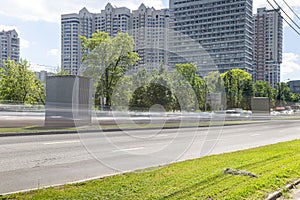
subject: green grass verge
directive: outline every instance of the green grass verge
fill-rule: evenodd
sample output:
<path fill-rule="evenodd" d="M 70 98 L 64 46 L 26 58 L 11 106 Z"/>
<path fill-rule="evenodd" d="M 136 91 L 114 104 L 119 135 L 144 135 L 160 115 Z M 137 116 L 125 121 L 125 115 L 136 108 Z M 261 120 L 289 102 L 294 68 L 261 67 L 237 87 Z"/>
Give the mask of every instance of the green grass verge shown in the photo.
<path fill-rule="evenodd" d="M 53 128 L 38 126 L 28 126 L 26 127 L 21 127 L 5 128 L 0 128 L 0 134 L 3 133 L 20 133 L 24 132 L 25 133 L 32 132 L 36 132 L 36 133 L 40 132 L 57 131 L 75 130 L 77 129 L 75 128 Z"/>
<path fill-rule="evenodd" d="M 288 142 L 282 143 L 257 148 L 219 155 L 215 155 L 206 157 L 168 165 L 163 167 L 151 168 L 134 172 L 103 178 L 98 180 L 33 191 L 5 196 L 0 197 L 0 199 L 83 199 L 189 199 L 226 199 L 230 200 L 251 199 L 263 199 L 268 193 L 276 190 L 282 187 L 289 182 L 300 177 L 300 140 Z M 248 176 L 233 175 L 223 174 L 223 170 L 228 167 L 248 171 L 258 175 L 258 178 L 252 178 Z"/>

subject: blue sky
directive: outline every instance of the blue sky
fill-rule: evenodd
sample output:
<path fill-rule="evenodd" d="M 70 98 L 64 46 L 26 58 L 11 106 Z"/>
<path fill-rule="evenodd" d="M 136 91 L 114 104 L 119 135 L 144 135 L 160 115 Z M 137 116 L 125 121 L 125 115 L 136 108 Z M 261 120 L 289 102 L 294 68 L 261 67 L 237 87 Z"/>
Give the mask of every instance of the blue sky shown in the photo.
<path fill-rule="evenodd" d="M 147 6 L 152 6 L 157 9 L 168 7 L 168 0 L 110 0 L 62 0 L 58 1 L 40 0 L 2 0 L 0 10 L 0 30 L 16 29 L 21 39 L 21 57 L 34 64 L 49 66 L 56 70 L 60 64 L 60 18 L 61 14 L 70 13 L 77 13 L 81 8 L 85 7 L 91 12 L 99 12 L 109 2 L 118 7 L 125 6 L 131 9 L 137 9 L 140 4 L 143 3 Z M 284 60 L 282 66 L 282 81 L 300 79 L 300 37 L 285 24 L 284 33 Z M 300 0 L 286 0 L 298 14 L 300 17 Z M 270 8 L 266 0 L 254 0 L 254 13 L 257 7 L 265 7 Z M 300 26 L 300 22 L 285 5 L 282 0 L 276 0 L 293 18 Z"/>

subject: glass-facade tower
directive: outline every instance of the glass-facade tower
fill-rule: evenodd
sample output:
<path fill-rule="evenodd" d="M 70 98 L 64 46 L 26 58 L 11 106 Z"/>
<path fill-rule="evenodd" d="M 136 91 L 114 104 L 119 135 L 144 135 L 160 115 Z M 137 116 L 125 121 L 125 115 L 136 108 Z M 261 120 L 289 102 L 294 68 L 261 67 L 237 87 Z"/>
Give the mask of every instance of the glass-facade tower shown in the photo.
<path fill-rule="evenodd" d="M 175 56 L 179 54 L 184 58 L 181 62 L 192 62 L 196 63 L 199 73 L 203 75 L 217 68 L 221 73 L 234 68 L 239 68 L 251 73 L 253 72 L 252 62 L 253 44 L 253 4 L 252 0 L 170 0 L 170 28 L 174 30 L 170 39 L 170 43 L 171 55 L 169 59 L 169 65 L 175 65 L 179 60 Z M 201 49 L 190 48 L 192 40 L 197 45 L 201 46 Z M 183 37 L 188 38 L 189 42 L 181 41 Z"/>

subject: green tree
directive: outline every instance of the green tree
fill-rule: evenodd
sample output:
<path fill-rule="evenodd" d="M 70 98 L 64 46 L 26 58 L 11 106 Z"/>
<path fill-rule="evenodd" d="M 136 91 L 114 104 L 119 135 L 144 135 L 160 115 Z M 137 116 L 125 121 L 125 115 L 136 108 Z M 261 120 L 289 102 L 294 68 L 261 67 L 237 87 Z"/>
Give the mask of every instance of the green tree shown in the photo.
<path fill-rule="evenodd" d="M 156 104 L 163 106 L 166 111 L 170 111 L 173 110 L 174 102 L 175 99 L 172 90 L 173 85 L 171 80 L 172 78 L 166 71 L 165 67 L 164 66 L 160 66 L 159 70 L 155 70 L 153 71 L 151 80 L 147 87 L 147 93 L 150 97 L 148 101 L 149 103 L 149 107 L 150 105 L 152 106 Z"/>
<path fill-rule="evenodd" d="M 291 96 L 292 102 L 296 103 L 300 103 L 300 94 L 298 93 L 292 93 Z"/>
<path fill-rule="evenodd" d="M 131 96 L 129 103 L 129 109 L 131 110 L 135 110 L 146 111 L 147 106 L 148 108 L 147 97 L 146 99 L 147 93 L 147 86 L 150 82 L 151 78 L 151 74 L 148 73 L 145 68 L 139 68 L 137 72 L 132 75 L 132 86 L 138 87 L 132 90 L 134 90 Z"/>
<path fill-rule="evenodd" d="M 273 106 L 275 105 L 276 91 L 276 90 L 272 88 L 268 82 L 264 81 L 258 81 L 254 84 L 255 92 L 255 97 L 268 97 L 270 100 L 271 105 Z"/>
<path fill-rule="evenodd" d="M 134 92 L 129 102 L 129 108 L 130 110 L 141 111 L 147 111 L 149 108 L 148 96 L 147 91 L 147 85 L 143 85 L 143 86 L 138 87 Z"/>
<path fill-rule="evenodd" d="M 133 85 L 138 86 L 146 85 L 149 84 L 154 75 L 154 73 L 158 73 L 154 70 L 152 73 L 148 73 L 146 69 L 147 68 L 139 68 L 137 72 L 132 75 L 133 79 Z"/>
<path fill-rule="evenodd" d="M 127 111 L 128 109 L 128 103 L 129 103 L 132 96 L 132 94 L 133 82 L 131 77 L 126 75 L 122 77 L 121 77 L 119 81 L 115 87 L 114 88 L 113 94 L 112 97 L 112 106 L 114 106 L 114 109 L 119 110 Z M 99 105 L 98 103 L 97 105 Z"/>
<path fill-rule="evenodd" d="M 288 102 L 292 102 L 292 96 L 290 90 L 290 89 L 287 83 L 281 82 L 277 84 L 276 88 L 277 92 L 276 99 L 276 105 L 279 106 L 283 106 L 287 105 Z"/>
<path fill-rule="evenodd" d="M 204 79 L 206 86 L 206 94 L 220 94 L 220 98 L 221 98 L 220 101 L 215 101 L 212 99 L 208 99 L 206 100 L 206 104 L 207 110 L 218 110 L 222 108 L 224 103 L 225 103 L 222 97 L 223 95 L 224 97 L 224 89 L 222 79 L 219 72 L 217 71 L 211 71 L 213 72 L 209 72 L 204 78 Z M 219 99 L 215 99 L 215 100 L 219 100 Z"/>
<path fill-rule="evenodd" d="M 33 72 L 29 70 L 29 63 L 25 60 L 21 60 L 19 64 L 10 59 L 4 62 L 4 67 L 1 69 L 0 67 L 0 99 L 3 101 L 8 101 L 16 103 L 29 104 L 41 104 L 39 103 L 45 104 L 45 92 L 43 84 L 38 80 Z"/>
<path fill-rule="evenodd" d="M 157 104 L 163 107 L 167 111 L 174 110 L 174 102 L 175 98 L 172 92 L 171 78 L 168 73 L 167 74 L 165 70 L 162 66 L 159 70 L 154 70 L 150 75 L 143 69 L 138 71 L 134 76 L 134 83 L 139 86 L 134 92 L 130 101 L 130 109 L 133 110 L 147 111 L 153 106 Z"/>
<path fill-rule="evenodd" d="M 207 76 L 204 77 L 204 82 L 205 80 L 207 92 L 213 93 L 220 92 L 225 92 L 222 90 L 224 90 L 223 86 L 222 79 L 219 72 L 217 71 L 211 71 L 213 72 L 209 72 Z"/>
<path fill-rule="evenodd" d="M 97 31 L 96 33 L 92 34 L 92 38 L 86 38 L 82 35 L 81 37 L 83 49 L 85 53 L 83 57 L 83 63 L 88 66 L 83 73 L 84 75 L 92 77 L 98 81 L 96 95 L 102 95 L 100 96 L 96 96 L 96 99 L 106 97 L 106 106 L 109 107 L 111 106 L 111 97 L 115 86 L 120 79 L 125 73 L 128 69 L 128 67 L 136 64 L 139 59 L 137 53 L 133 52 L 134 40 L 127 33 L 119 32 L 114 38 L 110 38 L 108 34 L 104 32 Z"/>
<path fill-rule="evenodd" d="M 147 98 L 146 103 L 147 108 L 151 108 L 152 106 L 157 104 L 163 106 L 166 111 L 171 111 L 173 108 L 173 99 L 174 101 L 170 88 L 167 87 L 161 84 L 155 83 L 150 83 L 146 88 L 147 96 L 143 98 Z"/>
<path fill-rule="evenodd" d="M 140 69 L 137 73 L 133 75 L 133 84 L 137 87 L 133 93 L 130 102 L 130 106 L 129 106 L 131 110 L 139 110 L 146 111 L 150 109 L 153 105 L 158 104 L 168 111 L 176 111 L 174 110 L 189 111 L 199 109 L 199 107 L 204 108 L 205 96 L 204 97 L 205 84 L 203 80 L 198 76 L 196 74 L 196 69 L 194 65 L 186 65 L 179 65 L 177 70 L 172 73 L 167 73 L 162 65 L 159 70 L 155 70 L 150 74 L 144 69 Z M 179 72 L 181 66 L 183 66 L 182 70 Z"/>
<path fill-rule="evenodd" d="M 184 64 L 176 64 L 176 69 L 185 79 L 186 80 L 190 83 L 192 84 L 194 81 L 195 77 L 197 77 L 197 68 L 195 64 L 190 63 L 186 63 Z"/>
<path fill-rule="evenodd" d="M 250 109 L 251 107 L 251 97 L 253 97 L 254 93 L 254 88 L 252 78 L 250 74 L 240 69 L 233 69 L 221 74 L 221 75 L 226 93 L 227 97 L 227 106 L 230 108 L 241 108 Z"/>
<path fill-rule="evenodd" d="M 243 96 L 241 106 L 243 109 L 251 110 L 252 109 L 251 106 L 251 100 L 254 95 L 254 82 L 253 84 L 252 80 L 248 80 L 250 81 L 246 81 L 242 83 L 242 98 Z"/>
<path fill-rule="evenodd" d="M 207 95 L 206 89 L 206 85 L 203 79 L 198 76 L 196 76 L 193 83 L 192 82 L 192 87 L 196 94 L 198 103 L 198 108 L 201 110 L 205 110 L 206 98 L 206 93 Z"/>
<path fill-rule="evenodd" d="M 176 69 L 184 78 L 192 87 L 197 97 L 198 105 L 194 105 L 199 109 L 205 110 L 206 96 L 206 86 L 204 80 L 197 75 L 197 68 L 195 64 L 187 63 L 185 64 L 176 64 Z"/>
<path fill-rule="evenodd" d="M 258 81 L 254 84 L 255 88 L 255 97 L 267 97 L 271 98 L 272 92 L 272 88 L 268 82 L 264 81 Z"/>

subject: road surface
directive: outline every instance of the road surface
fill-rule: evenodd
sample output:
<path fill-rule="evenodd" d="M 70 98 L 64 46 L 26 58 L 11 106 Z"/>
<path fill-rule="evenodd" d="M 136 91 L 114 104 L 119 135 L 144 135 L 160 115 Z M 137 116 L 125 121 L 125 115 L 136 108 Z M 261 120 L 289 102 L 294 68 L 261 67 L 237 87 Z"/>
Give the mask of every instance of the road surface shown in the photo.
<path fill-rule="evenodd" d="M 269 116 L 233 117 L 229 115 L 213 114 L 205 112 L 193 113 L 171 113 L 173 112 L 167 113 L 138 113 L 130 112 L 132 113 L 122 112 L 104 112 L 102 113 L 93 113 L 92 120 L 94 125 L 95 124 L 109 125 L 122 124 L 126 126 L 132 125 L 132 122 L 136 124 L 146 124 L 150 123 L 154 124 L 171 123 L 179 123 L 187 119 L 191 120 L 195 122 L 199 121 L 206 122 L 211 120 L 211 117 L 222 121 L 243 120 L 269 120 L 275 118 L 279 118 L 283 116 Z M 41 111 L 0 111 L 0 128 L 6 128 L 29 127 L 40 127 L 44 126 L 45 118 L 45 112 Z M 63 121 L 58 124 L 63 125 Z M 292 115 L 288 117 L 296 116 L 297 115 Z"/>
<path fill-rule="evenodd" d="M 270 122 L 233 126 L 223 126 L 200 128 L 190 128 L 176 129 L 106 132 L 69 134 L 4 137 L 0 137 L 0 194 L 9 193 L 24 190 L 39 188 L 46 186 L 55 185 L 98 177 L 101 177 L 123 172 L 155 166 L 208 155 L 250 148 L 283 141 L 287 141 L 300 138 L 300 121 L 296 120 L 284 120 L 280 121 L 276 120 Z"/>

